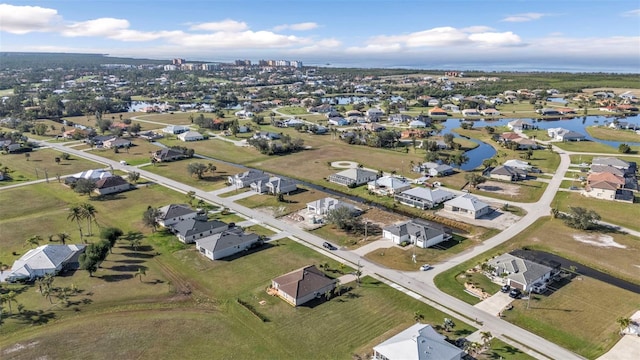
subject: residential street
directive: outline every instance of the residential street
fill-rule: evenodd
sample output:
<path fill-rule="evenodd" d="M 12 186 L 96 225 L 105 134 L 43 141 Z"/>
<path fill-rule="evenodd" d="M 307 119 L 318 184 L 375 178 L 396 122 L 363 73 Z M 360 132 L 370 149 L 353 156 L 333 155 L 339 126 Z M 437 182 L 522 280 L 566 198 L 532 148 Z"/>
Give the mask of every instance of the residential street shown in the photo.
<path fill-rule="evenodd" d="M 352 266 L 361 265 L 363 274 L 375 277 L 397 288 L 403 288 L 406 292 L 423 301 L 474 325 L 520 348 L 524 351 L 537 358 L 581 359 L 581 357 L 557 345 L 486 312 L 438 290 L 433 281 L 435 276 L 510 239 L 541 217 L 549 215 L 552 201 L 570 164 L 569 154 L 562 150 L 555 148 L 562 158 L 559 167 L 540 200 L 534 204 L 512 203 L 525 209 L 528 213 L 521 220 L 482 244 L 451 258 L 444 263 L 437 264 L 433 270 L 422 272 L 403 272 L 382 267 L 365 259 L 355 252 L 345 250 L 327 251 L 321 246 L 325 240 L 308 232 L 262 213 L 239 205 L 233 202 L 233 198 L 221 198 L 214 192 L 206 192 L 133 166 L 123 165 L 116 161 L 109 160 L 90 153 L 63 146 L 64 144 L 40 142 L 42 146 L 47 146 L 104 164 L 123 171 L 138 171 L 141 176 L 161 185 L 169 187 L 181 192 L 195 191 L 197 197 L 221 205 L 244 215 L 249 218 L 285 232 L 301 243 L 340 261 L 348 262 Z M 535 350 L 529 352 L 527 348 Z"/>

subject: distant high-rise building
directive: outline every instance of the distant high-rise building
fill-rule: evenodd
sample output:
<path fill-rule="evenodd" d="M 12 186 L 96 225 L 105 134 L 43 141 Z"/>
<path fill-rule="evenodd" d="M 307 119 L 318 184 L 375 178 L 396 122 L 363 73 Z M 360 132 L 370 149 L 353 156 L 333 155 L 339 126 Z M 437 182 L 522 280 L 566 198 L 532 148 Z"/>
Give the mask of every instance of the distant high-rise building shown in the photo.
<path fill-rule="evenodd" d="M 174 71 L 178 69 L 178 66 L 171 64 L 167 64 L 169 65 L 164 65 L 163 69 L 165 70 L 163 71 Z"/>
<path fill-rule="evenodd" d="M 187 60 L 180 58 L 175 58 L 173 59 L 172 60 L 172 64 L 175 65 L 181 65 L 187 62 L 185 61 Z"/>
<path fill-rule="evenodd" d="M 236 66 L 251 66 L 251 61 L 249 60 L 235 60 L 235 62 L 234 62 Z"/>

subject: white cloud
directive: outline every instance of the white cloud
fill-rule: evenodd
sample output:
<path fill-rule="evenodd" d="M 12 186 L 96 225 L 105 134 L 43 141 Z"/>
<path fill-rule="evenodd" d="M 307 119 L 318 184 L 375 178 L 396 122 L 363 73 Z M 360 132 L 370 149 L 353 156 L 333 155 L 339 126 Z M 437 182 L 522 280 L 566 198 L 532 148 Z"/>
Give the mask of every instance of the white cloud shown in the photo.
<path fill-rule="evenodd" d="M 623 13 L 622 16 L 629 17 L 640 17 L 640 9 L 635 9 Z"/>
<path fill-rule="evenodd" d="M 468 27 L 460 29 L 461 31 L 470 33 L 474 33 L 489 32 L 494 31 L 496 30 L 492 28 L 487 26 L 471 26 L 469 27 Z"/>
<path fill-rule="evenodd" d="M 61 32 L 65 36 L 73 37 L 88 36 L 108 37 L 118 32 L 128 29 L 130 25 L 128 21 L 123 19 L 107 18 L 101 18 L 97 19 L 74 23 L 66 26 Z"/>
<path fill-rule="evenodd" d="M 279 31 L 288 30 L 286 29 L 297 31 L 305 31 L 312 30 L 318 28 L 318 24 L 314 22 L 302 22 L 304 23 L 288 24 L 279 25 L 275 27 L 274 26 L 274 31 L 278 32 Z"/>
<path fill-rule="evenodd" d="M 539 13 L 523 13 L 521 14 L 517 14 L 508 16 L 501 20 L 501 21 L 506 22 L 526 22 L 539 19 L 546 15 L 547 14 Z"/>
<path fill-rule="evenodd" d="M 309 43 L 310 40 L 293 36 L 286 36 L 267 31 L 246 31 L 242 32 L 219 32 L 208 34 L 184 34 L 182 37 L 170 38 L 171 42 L 187 47 L 220 48 L 234 48 L 238 49 L 247 48 L 253 49 L 258 48 L 282 48 Z"/>
<path fill-rule="evenodd" d="M 249 29 L 248 25 L 244 22 L 239 22 L 234 20 L 228 19 L 218 22 L 210 22 L 193 25 L 190 28 L 190 30 L 218 31 L 231 32 L 240 32 Z"/>
<path fill-rule="evenodd" d="M 31 32 L 42 31 L 50 31 L 62 18 L 58 15 L 56 10 L 37 6 L 17 6 L 6 4 L 0 4 L 0 31 L 4 31 L 16 34 L 25 34 Z"/>
<path fill-rule="evenodd" d="M 342 42 L 336 39 L 323 39 L 312 44 L 308 46 L 305 46 L 293 49 L 289 52 L 292 54 L 316 54 L 324 52 L 328 50 L 335 51 L 333 50 L 341 51 L 340 47 L 342 46 Z"/>
<path fill-rule="evenodd" d="M 503 46 L 518 45 L 522 43 L 522 41 L 520 37 L 512 32 L 504 32 L 500 33 L 496 32 L 486 32 L 484 33 L 478 33 L 469 35 L 469 39 L 474 42 L 479 44 L 483 44 L 489 46 Z"/>

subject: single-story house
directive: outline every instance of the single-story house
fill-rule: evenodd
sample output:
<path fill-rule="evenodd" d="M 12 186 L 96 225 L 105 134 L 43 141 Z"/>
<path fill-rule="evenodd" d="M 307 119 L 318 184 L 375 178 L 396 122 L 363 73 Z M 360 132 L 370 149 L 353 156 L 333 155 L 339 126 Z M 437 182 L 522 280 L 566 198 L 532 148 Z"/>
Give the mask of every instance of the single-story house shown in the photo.
<path fill-rule="evenodd" d="M 236 112 L 235 111 L 234 115 L 239 118 L 250 118 L 254 116 L 254 113 L 250 111 L 245 110 L 241 110 Z"/>
<path fill-rule="evenodd" d="M 534 149 L 538 149 L 539 146 L 536 141 L 526 138 L 516 138 L 518 139 L 513 139 L 512 142 L 516 143 L 519 150 L 531 149 L 536 150 Z"/>
<path fill-rule="evenodd" d="M 446 337 L 435 331 L 431 325 L 427 325 L 420 323 L 416 323 L 398 334 L 383 342 L 373 348 L 373 360 L 461 360 L 465 354 L 463 350 L 447 341 Z"/>
<path fill-rule="evenodd" d="M 490 171 L 490 178 L 502 180 L 507 181 L 512 181 L 525 180 L 528 175 L 528 171 L 518 168 L 503 165 L 496 167 Z"/>
<path fill-rule="evenodd" d="M 115 175 L 117 176 L 114 176 L 103 178 L 95 182 L 96 186 L 94 192 L 100 195 L 104 195 L 122 192 L 126 191 L 131 189 L 131 184 L 127 182 L 123 177 Z"/>
<path fill-rule="evenodd" d="M 550 128 L 546 131 L 548 131 L 548 136 L 557 141 L 581 141 L 586 139 L 585 135 L 578 133 L 574 131 L 561 128 Z"/>
<path fill-rule="evenodd" d="M 101 135 L 99 136 L 94 136 L 85 140 L 85 143 L 90 144 L 96 146 L 103 146 L 103 142 L 114 139 L 117 137 L 114 135 Z"/>
<path fill-rule="evenodd" d="M 277 140 L 281 138 L 281 135 L 277 133 L 264 131 L 258 131 L 251 137 L 254 139 L 263 139 L 271 141 L 272 140 Z"/>
<path fill-rule="evenodd" d="M 310 265 L 286 274 L 272 280 L 271 287 L 277 291 L 277 295 L 288 303 L 294 306 L 298 306 L 319 297 L 323 296 L 328 291 L 332 291 L 336 285 L 336 281 L 328 277 L 314 265 Z"/>
<path fill-rule="evenodd" d="M 424 128 L 428 125 L 424 122 L 419 120 L 414 120 L 410 122 L 409 125 L 410 128 Z"/>
<path fill-rule="evenodd" d="M 286 194 L 297 190 L 297 184 L 294 180 L 278 177 L 272 177 L 265 181 L 261 180 L 257 181 L 250 184 L 251 189 L 256 192 L 261 194 L 266 193 L 275 195 L 278 194 Z"/>
<path fill-rule="evenodd" d="M 417 172 L 422 172 L 425 174 L 432 176 L 445 176 L 450 175 L 454 173 L 454 168 L 449 165 L 445 164 L 441 164 L 434 162 L 425 162 L 425 163 L 418 165 L 414 171 L 417 170 Z"/>
<path fill-rule="evenodd" d="M 72 245 L 46 244 L 28 251 L 17 260 L 14 263 L 8 273 L 4 278 L 10 282 L 21 280 L 33 280 L 36 278 L 43 277 L 48 274 L 57 274 L 61 271 L 71 269 L 76 269 L 79 267 L 78 258 L 81 253 L 85 251 L 86 244 Z"/>
<path fill-rule="evenodd" d="M 138 137 L 146 140 L 151 141 L 161 138 L 163 138 L 163 135 L 155 132 L 153 131 L 145 131 L 147 132 L 142 132 L 138 133 Z"/>
<path fill-rule="evenodd" d="M 532 124 L 529 122 L 525 120 L 519 119 L 511 121 L 507 124 L 507 127 L 511 130 L 515 132 L 520 132 L 518 131 L 526 130 L 532 128 Z"/>
<path fill-rule="evenodd" d="M 188 204 L 171 204 L 163 207 L 159 208 L 159 215 L 156 219 L 156 221 L 160 226 L 167 227 L 171 226 L 185 220 L 192 219 L 202 219 L 206 220 L 206 213 L 200 212 L 191 208 Z"/>
<path fill-rule="evenodd" d="M 554 116 L 561 115 L 559 111 L 557 109 L 551 108 L 544 108 L 542 109 L 536 110 L 537 113 L 544 116 Z"/>
<path fill-rule="evenodd" d="M 182 141 L 188 142 L 189 141 L 196 141 L 203 140 L 204 136 L 198 132 L 197 131 L 193 131 L 189 130 L 191 131 L 184 132 L 178 135 L 177 137 Z"/>
<path fill-rule="evenodd" d="M 366 111 L 365 116 L 368 121 L 372 122 L 376 122 L 380 121 L 381 117 L 384 116 L 384 112 L 380 109 L 376 108 L 371 108 Z"/>
<path fill-rule="evenodd" d="M 480 114 L 483 116 L 488 116 L 490 117 L 494 116 L 498 116 L 501 114 L 500 111 L 497 110 L 493 108 L 488 108 L 480 111 Z M 500 100 L 499 98 L 498 100 Z"/>
<path fill-rule="evenodd" d="M 105 148 L 111 148 L 109 149 L 118 148 L 124 148 L 132 145 L 132 143 L 130 140 L 122 138 L 112 138 L 102 142 L 102 146 Z"/>
<path fill-rule="evenodd" d="M 86 179 L 95 182 L 102 179 L 108 178 L 113 176 L 113 174 L 107 170 L 101 169 L 93 169 L 89 170 L 74 174 L 70 176 L 65 179 L 65 184 L 73 183 L 79 179 Z"/>
<path fill-rule="evenodd" d="M 180 125 L 170 125 L 162 129 L 162 132 L 169 134 L 173 134 L 175 135 L 183 133 L 189 131 L 189 127 Z"/>
<path fill-rule="evenodd" d="M 611 166 L 630 172 L 632 169 L 634 174 L 637 166 L 636 162 L 629 162 L 613 157 L 593 157 L 591 165 Z"/>
<path fill-rule="evenodd" d="M 215 260 L 234 255 L 240 252 L 248 250 L 260 244 L 262 240 L 259 235 L 252 233 L 246 233 L 240 228 L 233 228 L 199 239 L 195 241 L 197 250 L 206 257 L 212 260 Z"/>
<path fill-rule="evenodd" d="M 410 115 L 402 114 L 392 114 L 388 116 L 388 121 L 391 123 L 399 124 L 408 122 L 412 120 L 412 118 Z"/>
<path fill-rule="evenodd" d="M 384 176 L 369 182 L 367 185 L 369 191 L 379 195 L 393 195 L 400 192 L 410 189 L 411 186 L 409 181 L 397 177 L 389 176 Z"/>
<path fill-rule="evenodd" d="M 479 218 L 491 212 L 491 207 L 477 198 L 470 194 L 464 194 L 444 203 L 444 209 L 446 211 L 475 219 Z"/>
<path fill-rule="evenodd" d="M 451 235 L 446 233 L 441 227 L 420 219 L 413 219 L 408 221 L 383 227 L 382 237 L 390 240 L 399 245 L 405 242 L 411 243 L 420 248 L 427 248 L 438 244 L 451 238 Z"/>
<path fill-rule="evenodd" d="M 228 182 L 230 185 L 234 185 L 238 188 L 243 188 L 249 186 L 253 183 L 261 181 L 268 181 L 270 177 L 269 175 L 260 170 L 252 169 L 248 169 L 250 170 L 237 174 L 228 177 Z"/>
<path fill-rule="evenodd" d="M 376 179 L 378 173 L 360 168 L 351 168 L 346 170 L 330 175 L 328 179 L 330 182 L 346 186 L 358 186 L 367 183 Z"/>
<path fill-rule="evenodd" d="M 340 126 L 348 125 L 349 123 L 349 121 L 341 117 L 331 117 L 333 118 L 329 118 L 327 122 L 329 125 Z"/>
<path fill-rule="evenodd" d="M 169 148 L 163 148 L 153 153 L 153 160 L 160 162 L 166 162 L 178 160 L 185 158 L 187 156 L 181 151 Z"/>
<path fill-rule="evenodd" d="M 402 204 L 422 209 L 430 209 L 448 200 L 455 198 L 455 194 L 442 189 L 437 189 L 433 190 L 427 188 L 417 187 L 395 194 L 394 199 Z"/>
<path fill-rule="evenodd" d="M 607 181 L 599 181 L 586 185 L 583 195 L 594 198 L 615 201 L 621 201 L 626 202 L 633 203 L 634 199 L 633 191 L 626 189 L 621 189 L 618 184 Z"/>
<path fill-rule="evenodd" d="M 532 171 L 533 167 L 527 162 L 517 159 L 511 159 L 504 162 L 502 165 L 527 171 Z"/>
<path fill-rule="evenodd" d="M 464 117 L 468 117 L 481 116 L 481 113 L 476 109 L 463 109 L 461 112 Z"/>
<path fill-rule="evenodd" d="M 358 212 L 359 210 L 355 206 L 345 202 L 340 201 L 334 198 L 328 197 L 307 203 L 307 211 L 319 216 L 326 215 L 330 211 L 340 208 L 345 207 L 349 209 L 353 212 Z"/>
<path fill-rule="evenodd" d="M 438 107 L 435 107 L 429 110 L 429 116 L 433 117 L 434 116 L 448 116 L 448 115 L 447 111 L 443 109 Z"/>
<path fill-rule="evenodd" d="M 192 243 L 201 238 L 219 233 L 229 229 L 229 225 L 223 222 L 216 220 L 207 220 L 203 219 L 189 218 L 171 225 L 171 230 L 178 238 L 178 240 L 184 243 Z"/>
<path fill-rule="evenodd" d="M 492 274 L 495 276 L 505 276 L 506 285 L 519 289 L 523 292 L 544 292 L 546 289 L 546 284 L 559 269 L 559 265 L 553 267 L 518 257 L 509 253 L 505 253 L 489 260 L 487 264 L 492 267 Z"/>
<path fill-rule="evenodd" d="M 500 142 L 502 142 L 504 143 L 516 140 L 522 138 L 520 135 L 514 132 L 507 132 L 500 134 L 498 138 Z"/>

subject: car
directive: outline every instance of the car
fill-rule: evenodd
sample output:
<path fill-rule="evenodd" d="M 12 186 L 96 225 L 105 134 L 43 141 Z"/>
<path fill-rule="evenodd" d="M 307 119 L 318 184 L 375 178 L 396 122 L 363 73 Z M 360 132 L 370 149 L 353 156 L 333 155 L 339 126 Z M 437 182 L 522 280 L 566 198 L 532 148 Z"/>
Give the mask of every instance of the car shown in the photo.
<path fill-rule="evenodd" d="M 338 248 L 333 245 L 327 242 L 324 242 L 323 245 L 323 247 L 329 250 L 335 250 Z"/>
<path fill-rule="evenodd" d="M 507 284 L 506 284 L 501 287 L 500 291 L 504 293 L 508 293 L 510 290 L 510 286 Z"/>
<path fill-rule="evenodd" d="M 432 266 L 428 264 L 422 264 L 424 265 L 420 266 L 420 270 L 422 271 L 426 271 L 432 269 Z"/>
<path fill-rule="evenodd" d="M 520 289 L 514 288 L 509 292 L 509 296 L 512 298 L 516 299 L 520 298 L 521 294 L 522 294 Z"/>

